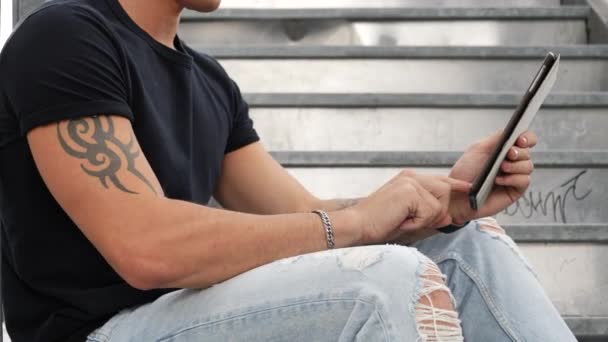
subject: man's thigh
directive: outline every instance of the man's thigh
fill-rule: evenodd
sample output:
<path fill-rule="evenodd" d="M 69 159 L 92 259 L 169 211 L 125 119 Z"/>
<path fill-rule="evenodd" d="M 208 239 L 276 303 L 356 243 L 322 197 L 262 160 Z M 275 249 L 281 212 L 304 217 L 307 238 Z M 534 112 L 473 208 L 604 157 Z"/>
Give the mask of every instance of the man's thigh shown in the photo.
<path fill-rule="evenodd" d="M 356 340 L 367 341 L 417 339 L 413 310 L 417 280 L 422 265 L 420 254 L 413 249 L 401 246 L 366 246 L 313 253 L 280 260 L 252 270 L 204 290 L 181 290 L 165 295 L 154 302 L 131 310 L 124 311 L 90 336 L 90 341 L 110 342 L 135 341 L 351 341 Z"/>

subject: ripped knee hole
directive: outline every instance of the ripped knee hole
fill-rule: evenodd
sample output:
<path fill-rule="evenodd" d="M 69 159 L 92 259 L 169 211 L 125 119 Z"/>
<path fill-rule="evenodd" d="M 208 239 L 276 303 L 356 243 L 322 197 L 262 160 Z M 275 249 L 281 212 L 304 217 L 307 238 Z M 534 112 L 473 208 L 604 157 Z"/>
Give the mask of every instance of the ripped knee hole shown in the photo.
<path fill-rule="evenodd" d="M 419 299 L 415 307 L 415 313 L 416 325 L 422 341 L 431 342 L 459 342 L 464 341 L 457 311 L 455 310 L 454 305 L 455 301 L 449 289 L 445 283 L 445 277 L 436 265 L 431 260 L 427 259 L 424 262 L 425 271 L 420 277 L 420 286 L 418 295 Z"/>

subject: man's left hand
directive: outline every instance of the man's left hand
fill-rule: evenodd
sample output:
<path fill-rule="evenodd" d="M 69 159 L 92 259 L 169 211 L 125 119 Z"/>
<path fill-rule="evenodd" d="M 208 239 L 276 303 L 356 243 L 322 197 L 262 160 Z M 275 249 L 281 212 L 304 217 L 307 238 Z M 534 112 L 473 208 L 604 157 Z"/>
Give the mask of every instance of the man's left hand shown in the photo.
<path fill-rule="evenodd" d="M 495 186 L 483 206 L 476 211 L 470 207 L 467 194 L 457 193 L 453 194 L 450 210 L 454 223 L 463 223 L 477 218 L 495 215 L 508 207 L 523 195 L 530 183 L 530 176 L 533 171 L 534 167 L 530 154 L 530 149 L 536 145 L 538 141 L 537 135 L 530 131 L 526 131 L 517 140 L 516 144 L 508 152 L 506 160 L 502 162 L 499 173 L 495 181 Z M 480 173 L 495 147 L 499 142 L 502 133 L 500 131 L 469 147 L 451 170 L 449 177 L 469 182 L 473 182 Z"/>

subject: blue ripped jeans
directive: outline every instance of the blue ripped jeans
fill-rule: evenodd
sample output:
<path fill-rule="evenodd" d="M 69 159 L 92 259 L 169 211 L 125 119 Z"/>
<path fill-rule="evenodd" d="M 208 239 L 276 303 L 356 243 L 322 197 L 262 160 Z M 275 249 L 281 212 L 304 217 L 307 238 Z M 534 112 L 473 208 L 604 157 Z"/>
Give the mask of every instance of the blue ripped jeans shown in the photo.
<path fill-rule="evenodd" d="M 149 304 L 123 311 L 89 336 L 89 342 L 164 341 L 184 342 L 197 341 L 345 341 L 463 341 L 510 341 L 576 341 L 542 289 L 535 276 L 515 245 L 490 218 L 473 222 L 458 232 L 448 235 L 437 235 L 408 247 L 393 245 L 380 245 L 349 248 L 313 253 L 280 260 L 257 268 L 204 290 L 181 290 L 166 295 Z M 433 309 L 430 291 L 449 291 L 443 284 L 427 276 L 440 271 L 445 275 L 458 311 Z"/>

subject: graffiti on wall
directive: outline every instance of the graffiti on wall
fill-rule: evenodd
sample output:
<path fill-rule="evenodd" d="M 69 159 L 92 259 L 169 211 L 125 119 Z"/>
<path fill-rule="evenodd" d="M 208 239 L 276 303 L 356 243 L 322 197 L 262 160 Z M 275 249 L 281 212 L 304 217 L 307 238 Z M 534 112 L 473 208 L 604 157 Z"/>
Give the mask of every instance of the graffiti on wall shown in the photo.
<path fill-rule="evenodd" d="M 592 193 L 592 189 L 588 186 L 581 185 L 581 179 L 589 170 L 582 170 L 574 176 L 566 180 L 559 186 L 549 191 L 528 191 L 515 203 L 508 208 L 504 210 L 504 214 L 512 217 L 517 216 L 528 219 L 541 216 L 544 217 L 552 217 L 555 222 L 568 223 L 569 206 L 573 203 L 583 201 Z"/>

